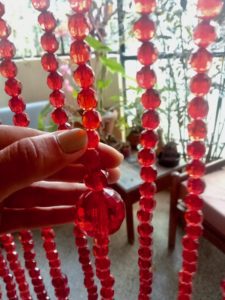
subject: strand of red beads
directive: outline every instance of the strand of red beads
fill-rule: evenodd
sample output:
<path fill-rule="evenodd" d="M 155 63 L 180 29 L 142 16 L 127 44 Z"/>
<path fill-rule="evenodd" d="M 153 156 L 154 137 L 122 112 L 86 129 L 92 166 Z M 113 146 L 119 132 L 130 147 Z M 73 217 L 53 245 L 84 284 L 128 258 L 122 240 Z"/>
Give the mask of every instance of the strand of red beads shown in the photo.
<path fill-rule="evenodd" d="M 203 158 L 206 150 L 204 140 L 207 135 L 207 127 L 204 119 L 208 113 L 208 104 L 204 97 L 209 92 L 211 85 L 211 81 L 207 73 L 210 68 L 212 61 L 212 54 L 206 48 L 214 42 L 217 37 L 215 27 L 209 22 L 213 19 L 218 16 L 223 6 L 223 0 L 197 0 L 197 10 L 200 21 L 194 31 L 193 37 L 195 43 L 199 48 L 190 56 L 190 64 L 192 68 L 197 74 L 190 80 L 190 92 L 196 96 L 188 103 L 188 114 L 190 118 L 190 122 L 188 125 L 188 133 L 191 140 L 187 147 L 187 152 L 190 159 L 186 169 L 189 175 L 187 186 L 188 194 L 184 199 L 187 209 L 185 213 L 186 226 L 185 230 L 186 234 L 183 239 L 183 253 L 182 251 L 183 263 L 182 268 L 179 274 L 179 287 L 178 300 L 190 300 L 192 296 L 192 288 L 193 278 L 197 268 L 199 239 L 203 232 L 202 222 L 203 218 L 202 211 L 203 201 L 200 195 L 204 192 L 205 184 L 202 178 L 205 172 L 205 166 L 203 162 Z"/>
<path fill-rule="evenodd" d="M 155 162 L 155 154 L 154 149 L 158 140 L 155 130 L 159 125 L 159 117 L 156 109 L 161 105 L 160 97 L 157 91 L 153 88 L 157 79 L 151 65 L 157 60 L 158 54 L 156 47 L 149 41 L 154 37 L 155 31 L 155 23 L 150 19 L 149 15 L 155 11 L 156 7 L 156 0 L 134 0 L 136 12 L 142 15 L 140 17 L 134 24 L 133 29 L 134 35 L 142 44 L 138 50 L 137 59 L 144 66 L 137 73 L 136 79 L 139 86 L 140 87 L 146 90 L 141 96 L 141 100 L 143 107 L 145 110 L 142 117 L 142 125 L 145 130 L 141 133 L 140 142 L 142 147 L 138 154 L 138 160 L 141 167 L 140 176 L 144 182 L 140 186 L 139 190 L 141 195 L 139 204 L 141 205 L 137 215 L 139 222 L 138 229 L 140 246 L 138 252 L 139 258 L 138 262 L 139 268 L 140 287 L 138 300 L 146 300 L 151 298 L 153 273 L 152 272 L 152 240 L 153 228 L 151 222 L 155 205 L 154 195 L 156 191 L 156 187 L 155 183 L 157 172 L 153 165 Z"/>
<path fill-rule="evenodd" d="M 221 286 L 222 296 L 222 300 L 225 300 L 225 279 L 221 281 Z"/>
<path fill-rule="evenodd" d="M 41 275 L 40 269 L 37 267 L 36 256 L 34 249 L 33 235 L 32 235 L 31 231 L 21 231 L 19 234 L 19 238 L 23 248 L 24 254 L 25 266 L 30 276 L 32 284 L 38 300 L 48 300 L 50 299 L 45 288 L 42 276 Z"/>
<path fill-rule="evenodd" d="M 97 98 L 93 88 L 95 76 L 92 69 L 88 64 L 90 57 L 90 48 L 84 40 L 90 32 L 89 24 L 86 15 L 91 8 L 92 0 L 68 0 L 74 13 L 69 18 L 68 25 L 69 31 L 73 39 L 70 49 L 70 55 L 72 62 L 78 65 L 73 74 L 74 81 L 81 89 L 78 95 L 78 104 L 83 111 L 82 118 L 83 126 L 87 129 L 88 143 L 88 148 L 85 155 L 85 161 L 88 162 L 89 168 L 85 177 L 84 182 L 88 189 L 80 198 L 77 204 L 76 211 L 75 224 L 88 235 L 94 238 L 94 250 L 96 269 L 96 274 L 101 283 L 101 299 L 113 299 L 114 292 L 113 288 L 114 282 L 113 276 L 110 273 L 110 262 L 108 256 L 108 245 L 109 241 L 108 236 L 118 230 L 124 218 L 124 205 L 122 200 L 118 194 L 111 189 L 107 188 L 107 173 L 101 169 L 101 161 L 97 150 L 99 142 L 99 135 L 97 131 L 101 122 L 101 115 L 96 111 L 97 103 Z M 89 299 L 97 299 L 98 296 L 95 292 Z"/>

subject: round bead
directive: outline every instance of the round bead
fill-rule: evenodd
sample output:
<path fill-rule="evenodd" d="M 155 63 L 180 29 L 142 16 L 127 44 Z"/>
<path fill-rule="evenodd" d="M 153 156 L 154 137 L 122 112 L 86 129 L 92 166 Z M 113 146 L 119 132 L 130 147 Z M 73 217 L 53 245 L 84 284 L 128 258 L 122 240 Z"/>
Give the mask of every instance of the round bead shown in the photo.
<path fill-rule="evenodd" d="M 6 39 L 2 39 L 0 42 L 0 57 L 1 59 L 6 58 L 4 59 L 9 59 L 13 58 L 16 52 L 16 50 L 14 44 Z"/>
<path fill-rule="evenodd" d="M 57 22 L 53 14 L 54 13 L 52 13 L 48 11 L 45 11 L 41 13 L 38 18 L 38 21 L 41 28 L 46 31 L 50 31 L 50 32 L 54 30 L 56 28 Z"/>
<path fill-rule="evenodd" d="M 192 54 L 190 61 L 191 66 L 195 72 L 196 71 L 198 73 L 203 73 L 208 71 L 211 65 L 212 61 L 212 54 L 209 52 L 204 48 L 201 48 L 196 51 L 196 52 Z"/>
<path fill-rule="evenodd" d="M 204 155 L 206 150 L 205 145 L 202 141 L 194 141 L 190 143 L 189 143 L 187 147 L 187 151 L 188 155 L 192 157 L 194 159 L 201 159 Z"/>
<path fill-rule="evenodd" d="M 144 182 L 144 183 L 140 185 L 139 190 L 139 191 L 141 195 L 142 196 L 148 198 L 152 198 L 152 197 L 156 192 L 156 187 L 155 183 Z"/>
<path fill-rule="evenodd" d="M 188 234 L 191 238 L 196 239 L 200 238 L 200 237 L 203 233 L 203 227 L 199 225 L 187 225 L 185 231 L 186 229 L 187 236 Z"/>
<path fill-rule="evenodd" d="M 93 149 L 87 149 L 84 155 L 83 156 L 83 162 L 84 160 L 87 165 L 88 165 L 89 169 L 89 170 L 93 170 L 100 169 L 101 165 L 100 166 L 100 161 L 99 152 L 97 150 Z"/>
<path fill-rule="evenodd" d="M 86 89 L 90 87 L 94 84 L 94 74 L 92 70 L 92 68 L 87 65 L 80 65 L 74 72 L 73 76 L 75 81 L 78 86 L 84 88 L 82 89 Z"/>
<path fill-rule="evenodd" d="M 86 89 L 84 89 L 79 92 L 77 98 L 78 105 L 79 105 L 81 109 L 88 110 L 93 109 L 97 107 L 97 99 L 96 94 L 94 90 L 90 88 Z"/>
<path fill-rule="evenodd" d="M 32 3 L 35 9 L 41 11 L 47 10 L 49 8 L 50 4 L 50 0 L 32 0 Z"/>
<path fill-rule="evenodd" d="M 192 137 L 197 140 L 198 139 L 205 139 L 207 135 L 207 130 L 206 123 L 202 120 L 197 119 L 188 124 L 188 132 L 190 137 Z"/>
<path fill-rule="evenodd" d="M 135 4 L 135 8 L 137 13 L 145 14 L 149 14 L 155 11 L 156 7 L 156 0 L 134 0 Z"/>
<path fill-rule="evenodd" d="M 153 130 L 157 128 L 159 126 L 159 122 L 160 122 L 158 113 L 154 110 L 147 110 L 143 113 L 142 118 L 142 126 L 147 129 Z"/>
<path fill-rule="evenodd" d="M 119 229 L 125 216 L 124 205 L 123 201 L 118 193 L 111 189 L 106 188 L 102 191 L 98 192 L 92 191 L 88 191 L 82 194 L 82 195 L 78 201 L 76 208 L 76 212 L 75 221 L 78 226 L 85 232 L 90 236 L 95 237 L 99 235 L 102 236 L 106 236 L 115 232 Z"/>
<path fill-rule="evenodd" d="M 190 84 L 190 88 L 191 92 L 199 96 L 201 96 L 205 95 L 209 92 L 211 85 L 211 81 L 207 74 L 196 74 L 191 80 Z"/>
<path fill-rule="evenodd" d="M 86 133 L 87 133 L 88 141 L 88 148 L 97 148 L 97 147 L 99 143 L 100 139 L 98 132 L 97 132 L 94 130 L 87 130 Z"/>
<path fill-rule="evenodd" d="M 198 195 L 203 193 L 205 189 L 205 185 L 204 181 L 200 178 L 189 178 L 188 180 L 187 187 L 189 192 Z"/>
<path fill-rule="evenodd" d="M 58 68 L 58 63 L 57 59 L 53 53 L 46 53 L 42 56 L 41 60 L 42 66 L 43 67 L 45 71 L 49 72 L 53 72 L 57 70 Z"/>
<path fill-rule="evenodd" d="M 199 244 L 198 240 L 194 240 L 189 237 L 190 236 L 185 235 L 182 240 L 182 242 L 184 249 L 188 250 L 189 251 L 194 251 L 198 249 Z"/>
<path fill-rule="evenodd" d="M 15 114 L 21 113 L 25 110 L 26 106 L 22 98 L 20 97 L 14 97 L 10 99 L 8 104 L 12 112 L 17 113 Z"/>
<path fill-rule="evenodd" d="M 101 121 L 101 117 L 99 113 L 97 111 L 93 110 L 87 110 L 89 111 L 85 111 L 82 116 L 82 122 L 84 127 L 88 129 L 97 129 L 100 125 Z"/>
<path fill-rule="evenodd" d="M 141 170 L 140 175 L 143 180 L 147 182 L 153 182 L 155 181 L 157 176 L 157 172 L 155 168 L 151 167 L 142 167 Z"/>
<path fill-rule="evenodd" d="M 79 64 L 83 64 L 87 63 L 90 59 L 90 49 L 89 45 L 82 40 L 77 40 L 72 43 L 70 47 L 70 54 L 71 60 L 75 63 L 79 65 Z"/>
<path fill-rule="evenodd" d="M 147 223 L 143 223 L 139 225 L 138 226 L 138 232 L 141 236 L 145 237 L 146 235 L 146 237 L 150 236 L 153 232 L 153 226 Z"/>
<path fill-rule="evenodd" d="M 0 17 L 2 17 L 5 13 L 5 9 L 4 4 L 0 3 Z"/>
<path fill-rule="evenodd" d="M 187 262 L 183 262 L 183 267 L 187 272 L 192 273 L 196 273 L 197 269 L 197 264 L 195 263 L 196 264 L 191 264 Z"/>
<path fill-rule="evenodd" d="M 143 15 L 139 20 L 134 23 L 133 30 L 134 35 L 136 38 L 137 39 L 143 42 L 148 41 L 154 37 L 155 31 L 155 26 L 154 22 L 148 17 L 149 16 Z"/>
<path fill-rule="evenodd" d="M 58 107 L 62 107 L 64 105 L 65 99 L 65 95 L 63 91 L 59 90 L 56 90 L 52 92 L 49 97 L 50 101 L 50 102 L 53 106 L 57 108 Z"/>
<path fill-rule="evenodd" d="M 10 78 L 16 77 L 17 73 L 17 69 L 16 65 L 12 60 L 8 59 L 4 59 L 1 63 L 0 66 L 0 72 L 3 77 Z"/>
<path fill-rule="evenodd" d="M 0 20 L 0 38 L 6 38 L 10 35 L 11 31 L 10 27 L 8 26 L 5 20 L 1 19 Z"/>
<path fill-rule="evenodd" d="M 147 89 L 151 89 L 155 84 L 157 80 L 155 72 L 152 70 L 151 70 L 149 66 L 144 66 L 146 67 L 142 67 L 140 71 L 137 72 L 136 78 L 138 85 L 142 88 Z"/>
<path fill-rule="evenodd" d="M 10 96 L 14 97 L 19 95 L 20 93 L 21 95 L 22 86 L 21 82 L 20 82 L 14 78 L 12 78 L 8 79 L 5 83 L 5 89 L 4 89 L 6 93 Z"/>
<path fill-rule="evenodd" d="M 59 44 L 55 36 L 55 35 L 50 32 L 46 32 L 43 36 L 42 34 L 41 40 L 41 44 L 43 48 L 46 52 L 53 53 L 57 51 L 59 46 Z"/>
<path fill-rule="evenodd" d="M 184 201 L 186 205 L 189 210 L 201 210 L 203 206 L 203 202 L 202 197 L 201 199 L 198 195 L 192 194 L 190 194 L 185 197 Z"/>
<path fill-rule="evenodd" d="M 200 118 L 205 118 L 207 116 L 209 108 L 208 103 L 204 98 L 200 97 L 194 97 L 188 104 L 188 112 L 189 116 L 195 119 Z"/>
<path fill-rule="evenodd" d="M 147 89 L 145 93 L 142 94 L 141 99 L 142 104 L 145 109 L 155 109 L 159 107 L 161 103 L 160 97 L 158 92 L 156 90 L 152 89 Z"/>
<path fill-rule="evenodd" d="M 148 247 L 152 245 L 152 237 L 141 237 L 140 235 L 139 239 L 139 243 L 143 246 L 144 246 Z M 150 266 L 149 267 L 149 262 L 145 264 L 146 265 L 142 267 L 146 268 L 149 268 Z"/>
<path fill-rule="evenodd" d="M 27 127 L 29 125 L 30 121 L 27 114 L 25 113 L 17 113 L 19 114 L 15 114 L 13 117 L 13 122 L 15 126 Z"/>
<path fill-rule="evenodd" d="M 191 300 L 191 296 L 192 295 L 188 294 L 179 293 L 178 296 L 178 298 L 176 299 L 181 300 Z"/>
<path fill-rule="evenodd" d="M 220 13 L 223 7 L 224 3 L 222 0 L 206 0 L 208 1 L 202 0 L 198 0 L 197 5 L 197 9 L 199 13 L 198 15 L 200 18 L 209 19 L 217 17 Z"/>
<path fill-rule="evenodd" d="M 70 4 L 70 5 L 72 9 L 73 10 L 78 13 L 83 13 L 88 12 L 91 7 L 92 3 L 92 0 L 69 0 Z"/>
<path fill-rule="evenodd" d="M 158 141 L 158 135 L 152 130 L 145 130 L 143 131 L 142 132 L 140 138 L 140 142 L 143 147 L 146 148 L 154 148 L 156 145 Z"/>
<path fill-rule="evenodd" d="M 68 118 L 66 112 L 61 108 L 56 108 L 52 113 L 51 115 L 52 119 L 54 122 L 55 123 L 59 125 L 65 124 L 68 120 Z"/>
<path fill-rule="evenodd" d="M 158 53 L 156 48 L 153 43 L 149 42 L 144 42 L 140 47 L 138 50 L 137 57 L 139 62 L 144 65 L 150 65 L 154 63 L 157 59 L 158 57 Z"/>
<path fill-rule="evenodd" d="M 62 88 L 63 84 L 63 78 L 61 74 L 57 72 L 52 72 L 48 75 L 47 80 L 47 84 L 50 89 L 55 90 L 60 90 Z"/>
<path fill-rule="evenodd" d="M 69 31 L 72 37 L 77 40 L 83 40 L 88 36 L 90 29 L 90 27 L 85 16 L 82 14 L 75 14 L 71 16 L 70 15 L 68 25 Z"/>
<path fill-rule="evenodd" d="M 182 269 L 179 273 L 179 281 L 186 283 L 189 283 L 192 279 L 192 274 L 190 274 L 190 273 L 183 270 Z M 186 252 L 185 250 L 185 254 L 186 256 Z"/>
<path fill-rule="evenodd" d="M 156 201 L 152 198 L 141 197 L 140 202 L 140 207 L 144 210 L 148 212 L 152 213 L 152 212 L 154 209 L 156 205 Z"/>
<path fill-rule="evenodd" d="M 194 31 L 193 36 L 194 42 L 200 47 L 207 47 L 211 44 L 214 43 L 217 38 L 217 36 L 216 31 L 214 26 L 210 25 L 208 21 L 202 21 L 202 22 L 198 24 Z"/>
<path fill-rule="evenodd" d="M 202 223 L 203 219 L 203 215 L 201 211 L 187 211 L 185 214 L 185 219 L 188 224 L 192 224 L 197 225 Z"/>
<path fill-rule="evenodd" d="M 95 171 L 90 174 L 86 175 L 84 178 L 84 182 L 87 187 L 92 190 L 96 191 L 100 191 L 107 186 L 107 179 L 105 173 L 101 170 L 97 171 Z"/>
<path fill-rule="evenodd" d="M 205 166 L 203 162 L 199 160 L 193 160 L 187 164 L 186 170 L 189 175 L 195 178 L 197 178 L 202 177 L 205 173 Z"/>
<path fill-rule="evenodd" d="M 151 216 L 150 212 L 146 211 L 145 211 L 141 209 L 141 211 L 140 209 L 137 213 L 137 217 L 140 222 L 149 222 L 151 218 Z"/>
<path fill-rule="evenodd" d="M 152 165 L 155 161 L 155 153 L 150 149 L 149 149 L 144 148 L 140 150 L 138 154 L 138 160 L 140 164 L 140 165 L 144 166 L 148 167 L 146 166 Z"/>

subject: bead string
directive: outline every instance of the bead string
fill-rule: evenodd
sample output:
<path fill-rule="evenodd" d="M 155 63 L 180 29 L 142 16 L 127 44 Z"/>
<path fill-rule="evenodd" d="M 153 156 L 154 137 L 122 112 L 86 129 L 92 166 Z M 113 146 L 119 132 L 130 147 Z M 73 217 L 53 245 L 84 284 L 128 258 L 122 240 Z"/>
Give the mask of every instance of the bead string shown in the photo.
<path fill-rule="evenodd" d="M 190 122 L 188 125 L 188 133 L 191 140 L 187 147 L 187 151 L 188 155 L 191 159 L 188 164 L 186 169 L 189 175 L 187 186 L 188 194 L 184 200 L 187 209 L 185 213 L 186 226 L 185 230 L 186 234 L 182 239 L 183 249 L 182 255 L 183 259 L 182 269 L 179 273 L 179 287 L 178 300 L 190 300 L 192 296 L 192 290 L 193 278 L 197 269 L 199 239 L 203 232 L 203 217 L 202 213 L 203 201 L 200 195 L 204 192 L 205 184 L 202 178 L 205 172 L 205 166 L 203 162 L 203 158 L 206 150 L 204 140 L 207 135 L 207 127 L 204 119 L 208 113 L 208 103 L 203 97 L 209 92 L 211 85 L 211 81 L 207 73 L 210 68 L 212 61 L 212 55 L 206 48 L 216 40 L 216 34 L 215 27 L 209 22 L 218 16 L 223 6 L 223 1 L 217 0 L 207 1 L 209 0 L 197 0 L 197 6 L 198 16 L 200 21 L 194 31 L 193 37 L 195 44 L 199 47 L 197 51 L 192 54 L 190 58 L 190 64 L 192 68 L 197 74 L 190 80 L 190 92 L 196 96 L 188 103 L 188 114 L 190 118 Z"/>

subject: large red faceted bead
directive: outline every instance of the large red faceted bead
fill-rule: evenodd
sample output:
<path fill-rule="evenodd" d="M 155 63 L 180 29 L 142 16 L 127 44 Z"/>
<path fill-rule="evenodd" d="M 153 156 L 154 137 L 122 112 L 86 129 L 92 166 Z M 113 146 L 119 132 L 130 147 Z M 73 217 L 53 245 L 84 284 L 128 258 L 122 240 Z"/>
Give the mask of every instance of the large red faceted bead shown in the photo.
<path fill-rule="evenodd" d="M 157 80 L 156 75 L 153 69 L 152 71 L 149 66 L 144 66 L 146 67 L 142 67 L 140 71 L 137 72 L 136 78 L 138 85 L 142 88 L 147 89 L 151 89 L 155 84 Z"/>
<path fill-rule="evenodd" d="M 53 72 L 57 70 L 58 68 L 58 62 L 56 56 L 52 53 L 46 53 L 42 56 L 41 60 L 42 66 L 45 71 L 49 72 Z"/>
<path fill-rule="evenodd" d="M 200 118 L 205 118 L 207 116 L 209 108 L 208 103 L 204 98 L 200 97 L 194 97 L 188 104 L 188 112 L 189 116 L 195 119 Z"/>
<path fill-rule="evenodd" d="M 51 104 L 55 107 L 62 107 L 64 105 L 65 99 L 65 95 L 63 91 L 59 90 L 56 90 L 52 92 L 49 97 L 50 101 Z"/>
<path fill-rule="evenodd" d="M 25 113 L 17 113 L 19 114 L 15 114 L 13 118 L 13 122 L 15 126 L 27 127 L 29 125 L 30 121 L 27 114 Z"/>
<path fill-rule="evenodd" d="M 202 141 L 194 141 L 192 142 L 187 145 L 187 154 L 194 159 L 201 159 L 204 155 L 206 150 L 205 145 Z"/>
<path fill-rule="evenodd" d="M 14 97 L 19 95 L 20 93 L 21 95 L 22 86 L 21 82 L 20 82 L 14 78 L 9 78 L 5 83 L 5 89 L 4 89 L 6 93 L 10 96 Z"/>
<path fill-rule="evenodd" d="M 86 175 L 84 178 L 84 182 L 86 186 L 92 190 L 97 191 L 102 191 L 107 185 L 107 180 L 106 175 L 102 170 L 98 170 L 98 171 L 91 172 L 91 174 Z"/>
<path fill-rule="evenodd" d="M 190 62 L 192 69 L 198 73 L 203 73 L 208 71 L 211 65 L 212 61 L 212 54 L 209 52 L 204 48 L 201 48 L 191 55 Z"/>
<path fill-rule="evenodd" d="M 144 183 L 140 185 L 139 190 L 141 196 L 148 198 L 152 198 L 152 197 L 156 192 L 156 187 L 155 183 L 144 182 Z"/>
<path fill-rule="evenodd" d="M 202 223 L 203 219 L 203 215 L 201 211 L 187 211 L 185 214 L 185 219 L 187 223 L 197 225 Z M 195 248 L 194 250 L 196 250 Z"/>
<path fill-rule="evenodd" d="M 96 94 L 94 90 L 90 88 L 86 89 L 82 89 L 78 94 L 77 99 L 78 104 L 82 109 L 87 110 L 93 109 L 97 107 L 97 98 Z"/>
<path fill-rule="evenodd" d="M 202 21 L 202 22 L 198 24 L 194 31 L 193 36 L 194 42 L 200 47 L 207 47 L 211 44 L 214 43 L 217 38 L 217 36 L 216 31 L 214 26 L 210 25 L 208 21 Z"/>
<path fill-rule="evenodd" d="M 93 71 L 91 67 L 87 65 L 80 65 L 74 72 L 73 76 L 76 83 L 76 84 L 84 89 L 86 89 L 90 87 L 94 84 L 94 75 Z"/>
<path fill-rule="evenodd" d="M 11 31 L 11 29 L 8 25 L 5 20 L 1 19 L 0 20 L 0 38 L 6 38 L 10 35 Z"/>
<path fill-rule="evenodd" d="M 156 129 L 159 125 L 160 119 L 159 121 L 159 116 L 157 112 L 158 111 L 152 110 L 147 110 L 143 113 L 142 118 L 142 125 L 144 128 L 152 130 Z"/>
<path fill-rule="evenodd" d="M 199 244 L 198 240 L 194 240 L 189 237 L 190 236 L 185 235 L 182 240 L 182 242 L 184 249 L 188 250 L 189 251 L 196 251 L 198 249 L 199 245 Z"/>
<path fill-rule="evenodd" d="M 149 182 L 153 182 L 155 181 L 157 176 L 157 172 L 155 168 L 148 166 L 150 167 L 142 167 L 140 173 L 140 175 L 143 180 L 144 181 Z"/>
<path fill-rule="evenodd" d="M 187 187 L 189 192 L 198 195 L 203 193 L 205 189 L 205 182 L 200 178 L 189 178 L 188 180 Z"/>
<path fill-rule="evenodd" d="M 44 30 L 48 32 L 49 30 L 50 32 L 52 31 L 56 28 L 57 22 L 53 14 L 54 13 L 52 13 L 48 11 L 44 11 L 38 16 L 38 20 L 40 27 Z"/>
<path fill-rule="evenodd" d="M 56 108 L 52 113 L 51 115 L 52 119 L 56 124 L 60 125 L 65 124 L 68 120 L 68 118 L 66 112 L 61 108 Z"/>
<path fill-rule="evenodd" d="M 88 148 L 97 148 L 100 141 L 100 138 L 98 132 L 97 132 L 94 130 L 87 130 L 86 133 L 87 133 L 88 141 Z"/>
<path fill-rule="evenodd" d="M 205 166 L 203 162 L 199 160 L 193 160 L 187 164 L 186 169 L 187 172 L 191 177 L 196 178 L 202 177 L 205 173 Z"/>
<path fill-rule="evenodd" d="M 0 57 L 1 59 L 6 58 L 4 59 L 9 59 L 13 58 L 16 52 L 16 50 L 14 44 L 6 39 L 2 39 L 0 42 Z"/>
<path fill-rule="evenodd" d="M 49 8 L 50 4 L 50 0 L 32 0 L 32 3 L 35 9 L 41 11 L 47 10 Z"/>
<path fill-rule="evenodd" d="M 48 75 L 47 79 L 47 83 L 49 88 L 53 90 L 60 90 L 62 88 L 63 84 L 63 78 L 61 74 L 57 72 L 52 72 Z"/>
<path fill-rule="evenodd" d="M 43 36 L 42 34 L 41 40 L 41 44 L 43 48 L 46 52 L 53 53 L 57 51 L 59 46 L 59 44 L 55 36 L 55 35 L 50 32 L 46 32 Z"/>
<path fill-rule="evenodd" d="M 206 124 L 203 120 L 197 119 L 188 124 L 188 130 L 189 136 L 195 139 L 195 140 L 200 139 L 205 139 L 207 135 L 207 128 Z"/>
<path fill-rule="evenodd" d="M 95 110 L 87 110 L 89 111 L 85 111 L 82 116 L 82 122 L 85 128 L 90 129 L 97 129 L 100 125 L 101 121 L 101 117 L 99 113 Z"/>
<path fill-rule="evenodd" d="M 90 49 L 89 45 L 82 40 L 77 40 L 72 43 L 70 47 L 70 54 L 71 60 L 75 63 L 79 65 L 79 64 L 83 64 L 87 63 L 90 59 Z"/>
<path fill-rule="evenodd" d="M 145 14 L 149 14 L 155 11 L 156 7 L 156 0 L 134 0 L 135 4 L 135 8 L 137 13 Z"/>
<path fill-rule="evenodd" d="M 149 148 L 147 149 L 153 148 L 155 147 L 158 141 L 158 135 L 152 130 L 146 130 L 142 131 L 140 138 L 140 144 L 145 148 Z"/>
<path fill-rule="evenodd" d="M 113 190 L 106 187 L 103 191 L 98 192 L 92 191 L 88 191 L 82 194 L 82 195 L 78 201 L 76 208 L 75 222 L 79 227 L 82 230 L 87 233 L 90 237 L 104 236 L 115 233 L 120 227 L 125 216 L 124 204 L 119 194 Z"/>
<path fill-rule="evenodd" d="M 70 5 L 72 9 L 73 10 L 78 13 L 83 13 L 88 12 L 92 4 L 92 0 L 69 0 L 70 4 Z"/>
<path fill-rule="evenodd" d="M 153 43 L 149 42 L 144 42 L 140 47 L 138 50 L 137 57 L 139 62 L 144 65 L 150 65 L 154 63 L 157 59 L 158 57 L 158 53 L 156 48 Z"/>
<path fill-rule="evenodd" d="M 222 10 L 224 3 L 222 0 L 198 0 L 197 5 L 197 9 L 199 13 L 198 16 L 201 18 L 210 19 L 214 18 L 218 16 Z"/>
<path fill-rule="evenodd" d="M 142 148 L 144 149 L 141 149 L 138 153 L 138 160 L 140 164 L 140 165 L 148 167 L 146 166 L 148 166 L 152 165 L 155 161 L 155 153 L 150 149 Z"/>
<path fill-rule="evenodd" d="M 16 77 L 17 73 L 17 68 L 16 64 L 11 60 L 9 59 L 5 59 L 1 62 L 0 67 L 0 72 L 3 77 L 10 78 Z"/>
<path fill-rule="evenodd" d="M 149 16 L 143 15 L 139 20 L 134 23 L 133 30 L 134 35 L 136 38 L 137 39 L 143 42 L 148 41 L 154 37 L 155 31 L 155 26 L 154 22 L 148 17 Z"/>
<path fill-rule="evenodd" d="M 18 113 L 16 114 L 21 113 L 25 110 L 26 106 L 22 98 L 20 97 L 14 97 L 10 99 L 8 104 L 12 112 L 16 113 Z"/>
<path fill-rule="evenodd" d="M 142 94 L 141 99 L 142 104 L 145 109 L 155 109 L 159 107 L 161 103 L 160 97 L 158 92 L 156 90 L 152 89 L 147 89 L 145 93 Z"/>
<path fill-rule="evenodd" d="M 72 37 L 77 40 L 84 40 L 88 35 L 90 30 L 90 26 L 87 21 L 86 17 L 82 14 L 75 14 L 69 17 L 68 25 L 69 31 Z"/>
<path fill-rule="evenodd" d="M 185 204 L 189 210 L 201 210 L 203 206 L 203 202 L 202 198 L 201 198 L 197 195 L 194 194 L 190 194 L 186 196 L 184 200 Z"/>
<path fill-rule="evenodd" d="M 190 88 L 191 92 L 199 96 L 201 96 L 205 95 L 209 92 L 211 85 L 211 80 L 207 74 L 196 74 L 191 80 L 190 84 Z"/>

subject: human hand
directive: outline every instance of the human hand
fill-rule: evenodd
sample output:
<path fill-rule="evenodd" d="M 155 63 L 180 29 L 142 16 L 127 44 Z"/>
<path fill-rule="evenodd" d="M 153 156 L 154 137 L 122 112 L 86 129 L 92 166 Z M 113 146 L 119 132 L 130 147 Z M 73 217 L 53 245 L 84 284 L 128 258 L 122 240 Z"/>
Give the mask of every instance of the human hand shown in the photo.
<path fill-rule="evenodd" d="M 1 208 L 0 229 L 0 233 L 3 233 L 27 228 L 42 227 L 66 223 L 74 221 L 75 205 L 76 201 L 86 188 L 81 182 L 88 169 L 84 154 L 87 146 L 87 139 L 85 131 L 78 129 L 54 133 L 44 133 L 34 129 L 0 125 L 0 202 Z M 122 155 L 114 149 L 106 145 L 100 143 L 98 149 L 100 155 L 101 167 L 109 171 L 109 175 L 108 179 L 109 183 L 113 183 L 117 181 L 119 177 L 119 172 L 118 167 L 122 160 Z"/>

